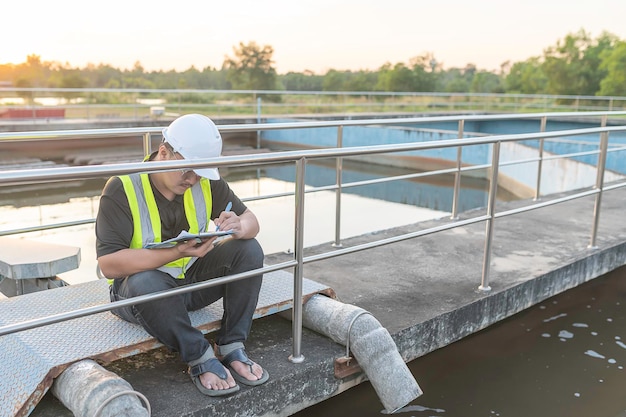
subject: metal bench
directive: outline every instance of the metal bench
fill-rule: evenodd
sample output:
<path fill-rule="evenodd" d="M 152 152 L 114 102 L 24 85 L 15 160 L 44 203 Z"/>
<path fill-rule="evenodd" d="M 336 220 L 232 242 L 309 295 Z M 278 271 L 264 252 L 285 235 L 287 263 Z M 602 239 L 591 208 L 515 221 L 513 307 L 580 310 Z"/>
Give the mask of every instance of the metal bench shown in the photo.
<path fill-rule="evenodd" d="M 0 237 L 0 292 L 9 297 L 65 286 L 65 282 L 56 276 L 58 274 L 78 268 L 80 261 L 80 247 L 40 242 L 24 239 L 5 237 Z"/>
<path fill-rule="evenodd" d="M 6 335 L 0 337 L 0 399 L 0 416 L 28 416 L 51 386 L 55 377 L 59 376 L 71 363 L 88 358 L 107 362 L 141 353 L 162 346 L 139 326 L 124 321 L 108 311 Z M 97 280 L 23 295 L 0 300 L 0 327 L 59 314 L 73 310 L 109 303 L 108 286 L 106 280 Z M 274 271 L 264 275 L 259 301 L 254 315 L 255 319 L 290 309 L 293 305 L 293 275 L 283 271 Z M 222 312 L 221 301 L 203 309 L 189 313 L 192 323 L 205 334 L 219 329 Z M 318 292 L 335 298 L 334 290 L 324 285 L 304 278 L 303 295 L 305 300 Z"/>

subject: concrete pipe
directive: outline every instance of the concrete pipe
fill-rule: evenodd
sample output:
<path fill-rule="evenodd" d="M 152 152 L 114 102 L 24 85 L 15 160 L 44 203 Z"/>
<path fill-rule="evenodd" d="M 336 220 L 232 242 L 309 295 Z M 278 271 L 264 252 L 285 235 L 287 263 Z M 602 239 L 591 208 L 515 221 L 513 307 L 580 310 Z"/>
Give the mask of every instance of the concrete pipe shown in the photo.
<path fill-rule="evenodd" d="M 92 360 L 88 359 L 73 364 L 66 369 L 61 375 L 56 378 L 51 388 L 54 395 L 77 417 L 150 417 L 150 407 L 146 398 L 141 394 L 135 391 L 129 383 L 114 373 L 105 369 Z M 145 403 L 146 407 L 143 406 L 141 401 Z"/>
<path fill-rule="evenodd" d="M 405 406 L 423 393 L 398 351 L 397 347 L 388 331 L 370 314 L 365 310 L 356 306 L 342 303 L 322 295 L 315 295 L 303 306 L 303 325 L 308 328 L 324 335 L 345 346 L 348 342 L 351 351 L 370 381 L 386 411 L 391 413 Z"/>

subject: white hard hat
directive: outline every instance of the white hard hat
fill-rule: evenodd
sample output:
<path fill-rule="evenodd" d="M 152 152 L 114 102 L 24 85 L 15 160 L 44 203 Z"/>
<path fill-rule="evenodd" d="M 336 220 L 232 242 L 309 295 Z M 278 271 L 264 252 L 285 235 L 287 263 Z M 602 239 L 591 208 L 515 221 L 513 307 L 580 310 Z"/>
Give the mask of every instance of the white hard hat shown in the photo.
<path fill-rule="evenodd" d="M 178 118 L 162 131 L 164 141 L 171 145 L 174 151 L 178 153 L 188 160 L 217 157 L 221 155 L 222 147 L 222 139 L 219 131 L 213 121 L 204 115 L 196 114 L 187 114 Z M 203 177 L 215 180 L 219 179 L 220 176 L 217 168 L 193 169 L 197 174 Z"/>

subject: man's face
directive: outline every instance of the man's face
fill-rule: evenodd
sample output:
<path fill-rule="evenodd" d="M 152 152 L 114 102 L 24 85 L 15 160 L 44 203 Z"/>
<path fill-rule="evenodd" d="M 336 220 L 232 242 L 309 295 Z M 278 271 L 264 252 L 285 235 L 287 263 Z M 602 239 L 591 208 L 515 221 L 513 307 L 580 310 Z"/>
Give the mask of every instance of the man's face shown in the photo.
<path fill-rule="evenodd" d="M 196 174 L 193 170 L 187 169 L 181 169 L 179 170 L 171 171 L 162 173 L 163 175 L 163 181 L 166 188 L 173 193 L 181 196 L 186 190 L 194 185 L 202 178 Z M 184 160 L 184 158 L 179 154 L 167 148 L 166 146 L 162 145 L 159 150 L 159 156 L 164 160 Z"/>

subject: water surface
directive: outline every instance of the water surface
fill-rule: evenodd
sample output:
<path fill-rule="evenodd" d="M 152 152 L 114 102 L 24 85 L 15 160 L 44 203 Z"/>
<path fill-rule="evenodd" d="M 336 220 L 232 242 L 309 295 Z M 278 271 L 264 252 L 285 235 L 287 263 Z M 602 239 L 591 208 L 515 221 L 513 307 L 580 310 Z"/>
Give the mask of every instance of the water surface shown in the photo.
<path fill-rule="evenodd" d="M 549 299 L 471 336 L 412 361 L 408 366 L 425 393 L 398 412 L 399 416 L 478 417 L 626 417 L 626 313 L 623 307 L 626 303 L 626 266 L 613 272 Z M 328 417 L 353 415 L 363 417 L 379 417 L 386 414 L 380 401 L 370 383 L 366 382 L 324 402 L 297 413 L 296 417 L 323 416 Z"/>
<path fill-rule="evenodd" d="M 341 237 L 346 238 L 406 224 L 449 215 L 441 211 L 346 193 L 342 196 Z M 90 196 L 71 196 L 65 199 L 45 200 L 39 206 L 25 200 L 22 204 L 0 206 L 0 230 L 13 230 L 42 225 L 57 224 L 79 220 L 95 219 L 99 203 L 99 194 Z M 294 196 L 262 200 L 249 201 L 245 203 L 258 217 L 261 227 L 258 239 L 266 254 L 294 251 L 295 211 Z M 71 284 L 97 279 L 94 223 L 13 235 L 14 238 L 26 238 L 43 242 L 64 244 L 81 247 L 81 262 L 78 269 L 58 274 L 62 279 Z M 335 191 L 321 191 L 305 194 L 304 243 L 306 247 L 328 242 L 330 247 L 335 238 Z M 230 182 L 230 186 L 242 198 L 293 192 L 294 183 L 267 178 L 254 179 L 243 179 Z"/>

